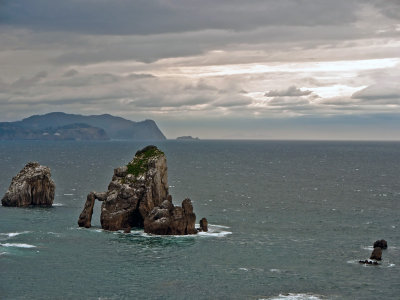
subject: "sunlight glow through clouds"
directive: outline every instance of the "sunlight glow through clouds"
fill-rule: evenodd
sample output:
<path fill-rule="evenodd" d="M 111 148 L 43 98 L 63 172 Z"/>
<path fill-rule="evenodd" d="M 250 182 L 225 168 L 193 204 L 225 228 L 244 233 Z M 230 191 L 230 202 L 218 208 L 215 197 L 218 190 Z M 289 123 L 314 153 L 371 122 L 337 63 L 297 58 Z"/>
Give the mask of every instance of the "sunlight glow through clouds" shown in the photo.
<path fill-rule="evenodd" d="M 382 59 L 352 60 L 346 61 L 305 62 L 289 63 L 278 64 L 280 63 L 266 64 L 255 63 L 249 64 L 226 65 L 216 66 L 194 66 L 174 68 L 173 67 L 154 71 L 153 75 L 160 77 L 189 77 L 193 78 L 200 77 L 227 76 L 234 75 L 255 74 L 270 73 L 275 72 L 298 73 L 300 72 L 305 73 L 324 72 L 322 73 L 337 72 L 350 72 L 389 68 L 396 66 L 400 62 L 400 58 L 384 58 Z"/>

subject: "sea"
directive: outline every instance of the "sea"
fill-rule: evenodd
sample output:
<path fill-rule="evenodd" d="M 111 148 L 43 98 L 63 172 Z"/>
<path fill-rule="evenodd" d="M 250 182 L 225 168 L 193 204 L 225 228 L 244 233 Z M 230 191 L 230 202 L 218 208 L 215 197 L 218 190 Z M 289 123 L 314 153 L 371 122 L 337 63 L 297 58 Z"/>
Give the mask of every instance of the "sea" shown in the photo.
<path fill-rule="evenodd" d="M 50 167 L 56 186 L 56 194 L 53 208 L 16 208 L 0 207 L 0 299 L 296 299 L 400 299 L 400 142 L 284 141 L 220 141 L 214 140 L 182 141 L 169 140 L 154 142 L 110 141 L 95 142 L 79 141 L 0 141 L 0 197 L 5 193 L 13 177 L 31 160 Z M 89 191 L 106 191 L 114 168 L 124 165 L 133 158 L 135 152 L 148 144 L 156 144 L 167 156 L 169 190 L 177 206 L 188 196 L 192 201 L 198 222 L 203 216 L 208 219 L 210 231 L 192 236 L 159 236 L 146 234 L 138 227 L 130 233 L 103 231 L 100 225 L 100 203 L 96 203 L 91 229 L 79 228 L 77 222 Z M 383 251 L 383 259 L 378 266 L 361 264 L 357 261 L 369 258 L 374 241 L 385 238 L 389 248 Z"/>

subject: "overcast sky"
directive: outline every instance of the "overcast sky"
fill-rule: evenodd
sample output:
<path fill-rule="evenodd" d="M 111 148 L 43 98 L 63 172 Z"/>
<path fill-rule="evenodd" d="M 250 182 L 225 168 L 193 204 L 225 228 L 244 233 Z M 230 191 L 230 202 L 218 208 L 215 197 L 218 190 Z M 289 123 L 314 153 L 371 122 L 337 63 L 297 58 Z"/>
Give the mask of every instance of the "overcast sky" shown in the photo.
<path fill-rule="evenodd" d="M 168 138 L 189 134 L 203 138 L 308 139 L 400 139 L 400 0 L 187 0 L 62 0 L 0 0 L 0 121 L 14 121 L 31 115 L 57 111 L 85 114 L 99 114 L 108 113 L 136 121 L 153 118 Z"/>

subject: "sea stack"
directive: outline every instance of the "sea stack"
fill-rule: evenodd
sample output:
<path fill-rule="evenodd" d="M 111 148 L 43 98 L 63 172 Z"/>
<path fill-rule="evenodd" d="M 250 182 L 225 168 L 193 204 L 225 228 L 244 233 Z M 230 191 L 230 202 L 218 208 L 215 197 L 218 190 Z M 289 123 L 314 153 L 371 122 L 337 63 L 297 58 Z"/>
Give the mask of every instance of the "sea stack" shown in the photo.
<path fill-rule="evenodd" d="M 6 193 L 2 199 L 2 205 L 5 206 L 24 207 L 32 205 L 41 206 L 52 206 L 54 199 L 55 189 L 55 185 L 51 177 L 50 168 L 43 166 L 36 162 L 29 162 L 13 179 Z"/>
<path fill-rule="evenodd" d="M 167 172 L 167 164 L 165 154 L 155 146 L 148 146 L 143 149 L 136 152 L 135 157 L 127 165 L 115 169 L 114 174 L 106 192 L 100 193 L 93 192 L 88 195 L 86 203 L 78 221 L 79 226 L 87 228 L 91 226 L 91 218 L 93 211 L 93 206 L 95 199 L 102 201 L 100 221 L 103 229 L 113 231 L 121 230 L 128 231 L 133 227 L 139 227 L 144 228 L 145 232 L 149 233 L 165 235 L 178 235 L 193 234 L 197 233 L 195 226 L 195 221 L 196 217 L 193 211 L 193 207 L 190 199 L 185 199 L 182 203 L 182 207 L 174 206 L 172 202 L 172 198 L 168 191 Z"/>

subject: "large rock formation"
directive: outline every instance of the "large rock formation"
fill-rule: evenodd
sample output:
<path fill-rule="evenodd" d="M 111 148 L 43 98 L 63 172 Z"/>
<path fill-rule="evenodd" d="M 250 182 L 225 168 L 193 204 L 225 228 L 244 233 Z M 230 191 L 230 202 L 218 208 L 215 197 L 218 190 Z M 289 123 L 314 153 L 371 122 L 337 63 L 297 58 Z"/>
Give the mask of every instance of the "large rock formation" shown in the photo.
<path fill-rule="evenodd" d="M 197 233 L 195 226 L 195 216 L 190 199 L 185 199 L 182 203 L 182 207 L 175 207 L 172 203 L 172 197 L 168 194 L 167 171 L 166 159 L 164 153 L 154 146 L 148 146 L 137 152 L 133 160 L 125 166 L 115 169 L 114 174 L 106 192 L 102 193 L 93 192 L 89 194 L 84 208 L 79 218 L 78 224 L 82 227 L 91 227 L 91 218 L 95 199 L 102 201 L 101 214 L 100 220 L 102 228 L 110 231 L 123 230 L 128 231 L 132 227 L 144 227 L 145 232 L 157 234 L 193 234 Z"/>
<path fill-rule="evenodd" d="M 32 205 L 47 206 L 52 206 L 55 192 L 55 185 L 51 178 L 50 168 L 43 166 L 36 162 L 29 162 L 12 180 L 8 190 L 2 199 L 2 206 L 14 206 L 23 207 Z"/>

